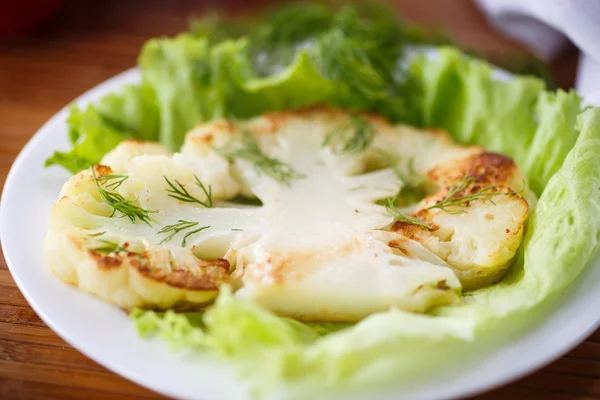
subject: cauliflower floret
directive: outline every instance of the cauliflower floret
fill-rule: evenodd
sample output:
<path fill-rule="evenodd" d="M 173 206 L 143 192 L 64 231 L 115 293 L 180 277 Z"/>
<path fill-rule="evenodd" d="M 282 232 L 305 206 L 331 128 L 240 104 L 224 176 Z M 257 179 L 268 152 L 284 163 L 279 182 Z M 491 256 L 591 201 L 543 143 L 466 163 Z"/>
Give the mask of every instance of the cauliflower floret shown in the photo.
<path fill-rule="evenodd" d="M 114 173 L 120 173 L 127 170 L 129 162 L 136 157 L 144 155 L 160 155 L 169 156 L 170 154 L 167 148 L 159 143 L 136 140 L 125 140 L 118 145 L 114 150 L 105 155 L 102 161 L 102 164 L 109 165 Z"/>
<path fill-rule="evenodd" d="M 190 250 L 182 251 L 172 254 L 165 248 L 144 248 L 142 244 L 125 242 L 119 244 L 124 250 L 107 253 L 87 247 L 95 241 L 85 231 L 71 226 L 59 234 L 49 235 L 45 243 L 45 254 L 52 272 L 64 282 L 77 286 L 83 291 L 97 296 L 128 310 L 137 307 L 165 309 L 175 306 L 181 307 L 206 303 L 215 297 L 220 283 L 227 282 L 229 273 L 229 263 L 224 259 L 208 260 L 197 259 Z M 58 214 L 64 210 L 57 210 Z"/>
<path fill-rule="evenodd" d="M 497 281 L 501 279 L 512 260 L 521 242 L 529 206 L 523 195 L 534 197 L 526 188 L 524 178 L 512 159 L 498 154 L 482 152 L 457 161 L 441 164 L 429 171 L 429 180 L 441 186 L 437 192 L 425 198 L 416 208 L 414 215 L 429 224 L 430 228 L 408 224 L 400 221 L 394 224 L 392 229 L 421 243 L 428 249 L 445 261 L 454 269 L 461 281 L 464 290 L 475 289 Z"/>

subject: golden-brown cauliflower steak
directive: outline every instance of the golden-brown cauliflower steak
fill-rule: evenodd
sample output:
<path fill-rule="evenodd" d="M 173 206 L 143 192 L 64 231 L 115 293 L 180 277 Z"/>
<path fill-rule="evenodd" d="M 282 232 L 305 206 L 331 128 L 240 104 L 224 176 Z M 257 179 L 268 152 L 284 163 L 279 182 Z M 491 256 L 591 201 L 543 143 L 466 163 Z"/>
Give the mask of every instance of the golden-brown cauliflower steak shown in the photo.
<path fill-rule="evenodd" d="M 51 213 L 44 254 L 51 271 L 63 281 L 126 309 L 141 307 L 162 309 L 199 306 L 213 299 L 221 283 L 230 283 L 239 289 L 237 294 L 277 313 L 306 320 L 351 321 L 394 307 L 421 313 L 436 305 L 459 304 L 461 290 L 476 288 L 500 279 L 514 256 L 522 238 L 529 202 L 535 201 L 513 160 L 474 146 L 465 147 L 454 144 L 446 133 L 436 130 L 421 131 L 404 125 L 394 126 L 379 116 L 326 109 L 312 109 L 268 114 L 243 122 L 216 121 L 199 125 L 187 135 L 181 153 L 171 154 L 160 144 L 135 141 L 124 141 L 94 168 L 97 184 L 90 169 L 81 172 L 67 181 Z M 428 195 L 420 201 L 395 210 L 408 218 L 397 221 L 379 200 L 393 197 L 417 177 L 425 177 Z M 148 211 L 152 221 L 134 223 L 103 200 L 98 186 Z M 359 149 L 344 150 L 344 145 L 358 132 L 357 123 L 362 124 L 362 134 L 370 135 Z M 262 205 L 249 205 L 236 202 L 240 196 L 260 199 Z M 452 200 L 472 195 L 472 200 L 447 207 L 449 192 Z"/>

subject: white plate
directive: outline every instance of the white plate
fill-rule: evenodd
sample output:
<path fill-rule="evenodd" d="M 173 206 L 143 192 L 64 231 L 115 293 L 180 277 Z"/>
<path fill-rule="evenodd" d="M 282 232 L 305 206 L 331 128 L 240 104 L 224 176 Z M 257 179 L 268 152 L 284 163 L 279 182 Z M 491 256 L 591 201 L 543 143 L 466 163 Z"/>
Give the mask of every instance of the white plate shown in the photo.
<path fill-rule="evenodd" d="M 124 313 L 117 308 L 65 285 L 51 275 L 44 266 L 42 244 L 51 207 L 57 199 L 62 183 L 70 176 L 59 168 L 43 169 L 44 160 L 56 149 L 68 149 L 65 121 L 68 111 L 63 109 L 42 127 L 21 152 L 10 171 L 3 192 L 0 214 L 0 235 L 5 256 L 12 275 L 23 294 L 40 317 L 65 340 L 89 357 L 124 377 L 156 391 L 173 397 L 189 399 L 225 399 L 246 398 L 243 386 L 236 379 L 231 369 L 207 355 L 173 353 L 160 341 L 140 339 Z M 507 338 L 497 346 L 491 358 L 490 352 L 482 353 L 451 368 L 446 373 L 427 376 L 428 384 L 419 383 L 388 389 L 384 392 L 356 394 L 356 398 L 388 398 L 427 399 L 450 398 L 471 395 L 511 381 L 554 360 L 582 341 L 600 325 L 600 262 L 595 261 L 568 293 L 562 293 L 558 305 L 540 324 L 513 339 Z M 89 91 L 76 101 L 81 104 L 98 99 L 105 94 L 117 90 L 124 84 L 137 82 L 139 78 L 138 70 L 130 70 Z"/>

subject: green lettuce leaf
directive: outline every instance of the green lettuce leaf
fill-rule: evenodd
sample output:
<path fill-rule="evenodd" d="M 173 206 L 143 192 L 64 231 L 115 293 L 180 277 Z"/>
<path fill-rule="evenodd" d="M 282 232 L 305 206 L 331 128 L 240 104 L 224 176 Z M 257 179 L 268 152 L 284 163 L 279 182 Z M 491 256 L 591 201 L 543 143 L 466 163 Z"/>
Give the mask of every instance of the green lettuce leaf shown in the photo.
<path fill-rule="evenodd" d="M 139 335 L 145 337 L 158 334 L 174 348 L 188 347 L 195 348 L 212 348 L 221 354 L 232 358 L 248 355 L 255 355 L 272 348 L 298 347 L 315 342 L 320 336 L 352 326 L 347 323 L 302 323 L 294 319 L 278 317 L 254 304 L 240 300 L 234 297 L 229 286 L 224 286 L 214 305 L 205 312 L 179 313 L 172 311 L 162 312 L 135 310 L 129 316 L 135 322 Z M 230 329 L 234 324 L 237 329 Z"/>
<path fill-rule="evenodd" d="M 524 242 L 508 275 L 500 283 L 465 294 L 463 306 L 442 307 L 424 315 L 395 311 L 373 315 L 352 326 L 324 327 L 321 333 L 313 326 L 275 316 L 224 291 L 196 326 L 185 314 L 176 315 L 178 324 L 166 324 L 164 315 L 140 311 L 132 318 L 148 333 L 146 318 L 152 320 L 151 331 L 177 343 L 184 343 L 196 334 L 195 348 L 212 349 L 238 367 L 241 375 L 252 387 L 257 397 L 273 396 L 299 399 L 325 393 L 359 389 L 391 382 L 409 382 L 477 351 L 490 351 L 495 341 L 508 333 L 524 329 L 531 324 L 534 316 L 541 318 L 550 308 L 552 299 L 577 278 L 600 247 L 600 164 L 600 109 L 591 108 L 581 112 L 581 100 L 575 93 L 547 92 L 539 81 L 520 77 L 507 81 L 494 80 L 489 66 L 450 50 L 444 50 L 435 61 L 415 60 L 415 78 L 423 82 L 420 100 L 424 124 L 446 128 L 456 139 L 466 143 L 477 143 L 516 158 L 541 195 L 531 215 Z"/>
<path fill-rule="evenodd" d="M 230 114 L 237 117 L 250 117 L 268 111 L 273 111 L 304 107 L 315 104 L 325 104 L 329 102 L 336 89 L 335 84 L 321 76 L 316 70 L 307 52 L 300 52 L 291 66 L 280 73 L 270 77 L 245 80 L 241 77 L 237 77 L 238 88 L 230 102 L 231 106 Z"/>
<path fill-rule="evenodd" d="M 148 140 L 156 140 L 158 129 L 158 114 L 154 104 L 154 92 L 146 86 L 124 86 L 120 94 L 110 94 L 100 99 L 97 103 L 88 105 L 84 110 L 74 104 L 70 109 L 67 124 L 69 128 L 69 139 L 72 146 L 71 150 L 67 152 L 55 151 L 53 155 L 45 161 L 45 166 L 59 165 L 74 173 L 78 172 L 100 162 L 103 156 L 119 144 L 123 139 L 132 138 Z"/>
<path fill-rule="evenodd" d="M 318 74 L 305 52 L 300 52 L 292 64 L 276 74 L 266 77 L 257 77 L 252 75 L 247 56 L 247 42 L 243 40 L 228 40 L 211 47 L 207 39 L 184 34 L 172 39 L 155 39 L 147 43 L 140 57 L 140 65 L 145 83 L 156 89 L 161 123 L 159 137 L 160 141 L 174 151 L 179 149 L 187 132 L 196 124 L 201 121 L 227 117 L 248 117 L 265 112 L 329 102 L 334 91 L 333 84 Z"/>
<path fill-rule="evenodd" d="M 204 39 L 197 39 L 185 34 L 173 39 L 154 39 L 147 42 L 144 47 L 139 58 L 139 64 L 144 82 L 154 88 L 160 117 L 159 141 L 173 151 L 177 150 L 183 142 L 183 138 L 186 132 L 198 122 L 212 117 L 216 118 L 224 116 L 224 102 L 220 94 L 222 88 L 218 79 L 213 72 L 211 52 L 208 41 Z"/>
<path fill-rule="evenodd" d="M 70 142 L 73 146 L 71 150 L 67 152 L 55 151 L 53 155 L 45 161 L 45 166 L 58 165 L 62 166 L 71 172 L 75 173 L 99 162 L 104 154 L 111 150 L 127 137 L 125 133 L 117 128 L 108 124 L 93 105 L 89 105 L 86 109 L 82 110 L 76 106 L 71 107 L 67 121 L 69 128 L 69 136 Z"/>
<path fill-rule="evenodd" d="M 421 121 L 421 126 L 442 128 L 448 131 L 460 142 L 485 146 L 489 150 L 511 156 L 529 177 L 530 188 L 539 196 L 548 181 L 560 167 L 567 153 L 573 146 L 577 137 L 575 120 L 581 109 L 581 98 L 574 92 L 567 93 L 563 91 L 551 92 L 545 91 L 544 82 L 534 77 L 516 76 L 508 81 L 493 78 L 493 68 L 487 63 L 466 57 L 454 48 L 441 48 L 438 59 L 433 62 L 426 57 L 420 57 L 412 64 L 414 84 L 421 92 L 419 97 Z"/>
<path fill-rule="evenodd" d="M 98 102 L 94 105 L 101 117 L 110 125 L 116 128 L 121 132 L 125 132 L 127 136 L 143 140 L 157 140 L 159 128 L 159 118 L 158 109 L 156 105 L 156 95 L 153 89 L 147 85 L 126 85 L 121 89 L 120 93 L 115 93 L 105 96 Z"/>
<path fill-rule="evenodd" d="M 146 44 L 139 59 L 144 83 L 155 89 L 160 117 L 159 140 L 173 151 L 178 150 L 187 132 L 198 122 L 226 117 L 245 118 L 266 112 L 323 104 L 359 110 L 376 110 L 393 121 L 408 120 L 411 110 L 404 98 L 404 87 L 397 82 L 393 74 L 399 50 L 394 55 L 380 54 L 376 40 L 367 40 L 367 33 L 349 34 L 340 28 L 319 37 L 314 45 L 294 53 L 290 63 L 275 69 L 270 75 L 264 76 L 258 72 L 257 61 L 253 59 L 252 49 L 247 39 L 227 40 L 214 44 L 207 38 L 184 34 L 172 39 L 153 39 Z M 348 16 L 341 24 L 351 26 L 352 17 Z"/>
<path fill-rule="evenodd" d="M 523 168 L 529 177 L 529 185 L 536 193 L 540 194 L 551 177 L 557 172 L 568 152 L 574 145 L 578 135 L 576 127 L 576 120 L 581 110 L 581 98 L 575 91 L 567 93 L 559 89 L 556 93 L 548 92 L 542 92 L 536 104 L 535 112 L 538 117 L 538 124 L 532 140 L 522 161 Z"/>

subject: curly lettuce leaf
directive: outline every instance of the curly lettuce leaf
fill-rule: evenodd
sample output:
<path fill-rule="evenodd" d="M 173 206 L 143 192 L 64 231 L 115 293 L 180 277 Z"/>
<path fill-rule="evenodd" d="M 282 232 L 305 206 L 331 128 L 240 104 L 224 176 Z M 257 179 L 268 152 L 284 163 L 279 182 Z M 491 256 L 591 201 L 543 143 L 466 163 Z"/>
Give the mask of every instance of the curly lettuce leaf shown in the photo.
<path fill-rule="evenodd" d="M 154 93 L 150 88 L 143 86 L 124 86 L 121 93 L 104 96 L 97 103 L 89 105 L 83 109 L 75 105 L 71 106 L 67 120 L 69 139 L 72 147 L 68 152 L 55 151 L 53 155 L 45 161 L 45 166 L 59 165 L 74 173 L 78 172 L 100 162 L 103 156 L 125 139 L 132 138 L 150 140 L 156 140 L 158 129 L 158 116 L 154 103 Z"/>
<path fill-rule="evenodd" d="M 517 296 L 512 302 L 517 304 L 521 301 L 527 304 L 541 301 L 547 294 L 564 288 L 576 278 L 591 259 L 600 246 L 600 165 L 598 158 L 600 147 L 600 108 L 592 108 L 584 111 L 576 118 L 575 129 L 579 134 L 573 147 L 569 152 L 558 172 L 548 182 L 531 219 L 517 266 L 496 288 L 487 289 L 486 303 L 506 301 L 498 295 Z M 563 126 L 557 124 L 555 135 L 570 133 L 558 130 Z M 491 297 L 495 290 L 499 293 Z"/>
<path fill-rule="evenodd" d="M 183 34 L 174 39 L 154 39 L 146 42 L 139 58 L 139 64 L 143 80 L 148 85 L 154 88 L 160 117 L 159 141 L 173 151 L 177 150 L 183 142 L 183 135 L 198 122 L 212 118 L 225 117 L 224 102 L 220 95 L 223 83 L 218 79 L 212 66 L 211 50 L 207 40 L 193 38 L 189 35 Z"/>
<path fill-rule="evenodd" d="M 174 151 L 179 149 L 187 132 L 196 124 L 201 121 L 227 117 L 248 117 L 268 111 L 287 109 L 328 102 L 333 94 L 333 84 L 318 74 L 305 52 L 301 52 L 290 66 L 270 77 L 257 77 L 252 74 L 247 55 L 247 42 L 243 40 L 228 40 L 211 47 L 207 38 L 198 38 L 185 34 L 172 39 L 155 39 L 147 43 L 140 57 L 140 65 L 145 82 L 156 89 L 161 125 L 159 137 L 160 141 Z"/>
<path fill-rule="evenodd" d="M 76 106 L 72 107 L 67 121 L 69 128 L 69 138 L 73 148 L 67 152 L 55 151 L 53 155 L 45 161 L 45 166 L 58 165 L 62 166 L 71 172 L 75 173 L 99 162 L 104 154 L 111 150 L 127 137 L 126 133 L 107 123 L 94 106 L 90 105 L 86 109 L 82 110 Z"/>
<path fill-rule="evenodd" d="M 162 312 L 135 310 L 129 316 L 134 321 L 140 337 L 148 337 L 157 333 L 174 348 L 188 347 L 193 348 L 212 348 L 221 354 L 231 358 L 251 354 L 258 354 L 271 348 L 286 347 L 299 347 L 315 342 L 320 336 L 349 327 L 352 324 L 342 323 L 302 323 L 293 319 L 278 317 L 254 304 L 237 299 L 229 287 L 224 286 L 214 305 L 205 312 L 177 313 L 173 311 Z M 230 329 L 234 324 L 237 329 Z"/>
<path fill-rule="evenodd" d="M 276 316 L 231 296 L 230 292 L 223 292 L 203 318 L 202 325 L 180 328 L 156 322 L 152 330 L 184 344 L 187 336 L 203 335 L 198 348 L 215 349 L 240 369 L 241 376 L 250 383 L 258 397 L 273 395 L 289 398 L 306 398 L 311 395 L 359 389 L 388 382 L 407 382 L 455 359 L 467 357 L 472 351 L 489 351 L 492 336 L 526 328 L 534 315 L 546 313 L 545 304 L 575 280 L 600 247 L 600 163 L 597 158 L 600 151 L 600 108 L 580 110 L 580 99 L 575 93 L 547 92 L 538 81 L 518 77 L 512 81 L 498 81 L 493 78 L 489 67 L 476 60 L 468 59 L 453 51 L 445 50 L 436 61 L 416 61 L 416 79 L 424 80 L 421 102 L 424 119 L 428 124 L 447 128 L 457 139 L 467 143 L 478 143 L 517 158 L 541 195 L 531 215 L 524 243 L 509 274 L 498 284 L 468 293 L 462 306 L 440 308 L 429 314 L 421 315 L 398 311 L 376 314 L 346 329 L 325 331 L 325 336 L 303 335 L 311 326 Z M 161 320 L 160 315 L 142 311 L 135 319 L 137 324 L 144 317 Z M 463 76 L 463 68 L 475 76 Z M 182 322 L 188 318 L 179 314 Z M 262 368 L 252 368 L 259 362 Z"/>
<path fill-rule="evenodd" d="M 567 92 L 560 90 L 556 92 L 542 92 L 536 104 L 535 114 L 538 118 L 538 125 L 525 157 L 523 157 L 522 166 L 529 177 L 530 187 L 538 194 L 542 192 L 549 179 L 557 172 L 566 156 L 575 143 L 579 132 L 576 128 L 577 118 L 581 111 L 582 99 L 575 91 Z"/>
<path fill-rule="evenodd" d="M 101 100 L 94 104 L 100 116 L 110 125 L 122 132 L 125 132 L 128 137 L 144 140 L 157 140 L 159 128 L 159 119 L 158 110 L 156 104 L 156 94 L 154 90 L 147 85 L 125 85 L 119 93 L 115 93 L 104 96 Z"/>
<path fill-rule="evenodd" d="M 289 64 L 276 69 L 269 75 L 264 76 L 258 73 L 257 61 L 252 58 L 251 42 L 246 39 L 226 40 L 213 45 L 208 38 L 184 34 L 172 39 L 155 39 L 148 42 L 143 49 L 139 61 L 144 82 L 155 89 L 160 117 L 159 140 L 173 151 L 178 150 L 187 132 L 198 122 L 226 117 L 245 118 L 267 112 L 323 104 L 359 110 L 376 110 L 393 121 L 407 120 L 410 113 L 403 89 L 392 74 L 398 55 L 391 56 L 379 54 L 375 49 L 379 48 L 376 42 L 366 40 L 366 34 L 361 34 L 360 39 L 338 29 L 320 37 L 314 45 L 295 52 Z"/>
<path fill-rule="evenodd" d="M 539 196 L 547 183 L 560 167 L 564 159 L 576 140 L 575 120 L 581 109 L 581 98 L 574 92 L 567 93 L 563 91 L 546 92 L 544 82 L 534 77 L 516 76 L 509 80 L 495 79 L 492 67 L 487 63 L 466 57 L 454 48 L 441 48 L 437 59 L 433 62 L 424 56 L 416 59 L 412 65 L 414 82 L 420 91 L 421 125 L 446 129 L 460 142 L 485 146 L 489 150 L 509 155 L 515 160 L 529 178 L 530 187 Z"/>
<path fill-rule="evenodd" d="M 332 97 L 336 89 L 334 83 L 322 77 L 315 69 L 306 52 L 300 52 L 291 66 L 278 74 L 270 77 L 245 80 L 238 77 L 238 88 L 231 102 L 231 115 L 238 117 L 250 117 L 268 111 L 273 111 L 297 108 L 316 104 L 327 103 Z"/>

